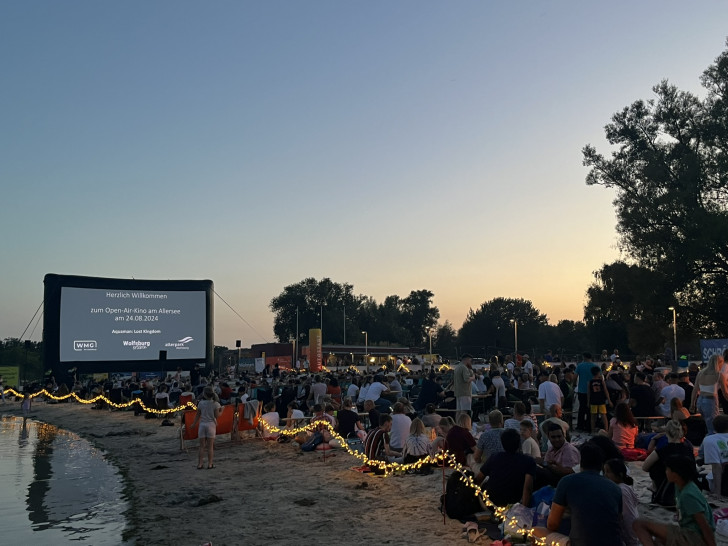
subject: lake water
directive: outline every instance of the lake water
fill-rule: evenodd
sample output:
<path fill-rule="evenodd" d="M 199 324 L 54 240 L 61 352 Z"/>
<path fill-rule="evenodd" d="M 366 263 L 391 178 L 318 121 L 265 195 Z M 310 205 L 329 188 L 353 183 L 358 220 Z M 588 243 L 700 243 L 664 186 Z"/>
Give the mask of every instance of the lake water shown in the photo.
<path fill-rule="evenodd" d="M 60 545 L 69 543 L 86 544 L 95 546 L 124 544 L 121 537 L 126 524 L 124 513 L 128 507 L 123 495 L 123 484 L 119 471 L 104 458 L 101 452 L 79 436 L 51 425 L 29 419 L 24 423 L 22 418 L 4 417 L 0 420 L 0 540 L 4 544 Z"/>

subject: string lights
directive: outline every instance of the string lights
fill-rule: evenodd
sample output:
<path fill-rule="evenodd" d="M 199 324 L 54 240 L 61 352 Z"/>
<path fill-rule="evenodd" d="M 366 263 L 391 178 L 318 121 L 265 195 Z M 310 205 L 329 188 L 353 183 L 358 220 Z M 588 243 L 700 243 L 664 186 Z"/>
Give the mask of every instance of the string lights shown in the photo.
<path fill-rule="evenodd" d="M 98 395 L 90 399 L 84 399 L 80 397 L 74 392 L 61 396 L 54 395 L 45 389 L 44 389 L 26 396 L 30 399 L 40 396 L 44 396 L 55 401 L 61 401 L 73 398 L 80 403 L 88 405 L 102 401 L 114 408 L 121 409 L 128 408 L 137 403 L 145 412 L 162 415 L 165 415 L 189 409 L 196 410 L 196 405 L 191 401 L 177 407 L 168 409 L 148 408 L 139 397 L 124 403 L 115 403 L 103 395 Z M 20 393 L 11 388 L 7 388 L 4 392 L 10 396 L 21 397 L 26 397 L 23 393 Z"/>
<path fill-rule="evenodd" d="M 261 426 L 269 432 L 287 436 L 293 436 L 315 430 L 328 429 L 330 434 L 348 454 L 360 460 L 363 465 L 383 470 L 385 477 L 412 470 L 419 470 L 425 465 L 448 466 L 460 473 L 460 480 L 473 490 L 475 495 L 492 511 L 495 518 L 501 520 L 506 518 L 508 507 L 497 507 L 489 498 L 486 491 L 474 481 L 474 477 L 465 472 L 469 469 L 456 461 L 454 455 L 447 451 L 441 451 L 435 455 L 429 455 L 412 463 L 399 463 L 374 460 L 352 449 L 344 438 L 336 432 L 330 422 L 321 420 L 312 422 L 306 425 L 294 428 L 278 428 L 260 419 Z M 4 391 L 8 396 L 33 398 L 44 396 L 55 401 L 61 401 L 73 398 L 80 403 L 88 405 L 103 401 L 113 408 L 122 409 L 138 404 L 144 411 L 154 414 L 165 415 L 190 409 L 197 410 L 196 405 L 191 401 L 171 409 L 148 408 L 139 397 L 121 404 L 113 402 L 103 395 L 98 395 L 90 399 L 82 399 L 74 392 L 58 397 L 45 389 L 26 396 L 9 387 Z M 534 537 L 534 529 L 529 526 L 520 526 L 516 518 L 511 518 L 505 522 L 504 530 L 511 534 L 520 534 L 526 539 L 531 539 L 536 546 L 546 546 L 546 538 Z M 556 546 L 556 542 L 552 540 L 551 545 Z"/>

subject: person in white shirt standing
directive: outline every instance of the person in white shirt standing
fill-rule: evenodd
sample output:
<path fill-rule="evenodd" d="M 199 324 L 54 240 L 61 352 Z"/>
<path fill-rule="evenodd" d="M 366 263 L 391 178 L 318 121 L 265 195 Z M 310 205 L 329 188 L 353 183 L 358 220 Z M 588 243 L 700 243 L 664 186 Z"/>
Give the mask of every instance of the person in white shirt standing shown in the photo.
<path fill-rule="evenodd" d="M 543 380 L 538 387 L 538 395 L 539 403 L 544 413 L 548 413 L 551 406 L 555 404 L 558 404 L 563 407 L 563 394 L 557 383 L 557 379 L 555 373 L 548 376 L 545 372 L 541 374 Z"/>

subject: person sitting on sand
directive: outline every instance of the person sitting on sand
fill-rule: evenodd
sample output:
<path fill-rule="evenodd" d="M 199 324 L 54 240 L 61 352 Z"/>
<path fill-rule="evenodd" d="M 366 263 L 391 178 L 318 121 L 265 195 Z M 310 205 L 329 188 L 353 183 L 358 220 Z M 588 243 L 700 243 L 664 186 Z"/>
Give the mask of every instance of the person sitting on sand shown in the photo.
<path fill-rule="evenodd" d="M 388 414 L 380 414 L 379 426 L 369 432 L 366 438 L 364 446 L 364 452 L 367 458 L 372 461 L 389 462 L 401 462 L 402 460 L 400 452 L 393 451 L 390 447 L 389 440 L 389 434 L 392 424 L 392 417 Z"/>
<path fill-rule="evenodd" d="M 530 419 L 524 419 L 520 425 L 520 436 L 522 440 L 521 447 L 521 452 L 526 455 L 532 457 L 535 461 L 540 462 L 542 461 L 542 456 L 538 442 L 532 437 L 534 433 L 534 425 Z"/>
<path fill-rule="evenodd" d="M 619 449 L 621 450 L 634 448 L 638 430 L 637 422 L 630 409 L 627 402 L 623 401 L 616 404 L 615 413 L 609 424 L 609 432 L 602 430 L 599 433 L 611 438 Z"/>
<path fill-rule="evenodd" d="M 451 428 L 455 426 L 454 420 L 449 416 L 447 417 L 441 417 L 439 424 L 435 428 L 436 432 L 436 436 L 430 444 L 430 454 L 435 455 L 446 449 L 446 443 L 445 439 Z"/>
<path fill-rule="evenodd" d="M 274 402 L 268 402 L 264 407 L 265 414 L 261 415 L 261 420 L 268 426 L 264 426 L 261 422 L 262 437 L 265 439 L 270 440 L 278 438 L 279 433 L 271 431 L 269 427 L 279 427 L 280 421 L 280 415 L 276 410 L 276 406 Z"/>
<path fill-rule="evenodd" d="M 524 402 L 519 401 L 514 404 L 513 411 L 513 416 L 505 421 L 504 426 L 505 429 L 512 429 L 520 432 L 520 424 L 522 420 L 531 418 L 527 416 L 527 410 L 526 406 Z M 535 428 L 535 421 L 534 423 L 533 423 Z"/>
<path fill-rule="evenodd" d="M 291 429 L 298 428 L 302 424 L 305 417 L 303 411 L 299 409 L 297 401 L 291 401 L 287 406 L 287 417 L 286 428 Z"/>
<path fill-rule="evenodd" d="M 368 419 L 370 424 L 369 431 L 377 427 L 379 422 L 380 413 L 378 409 L 376 409 L 374 401 L 366 400 L 363 405 L 364 411 L 368 413 Z"/>
<path fill-rule="evenodd" d="M 712 480 L 711 491 L 718 495 L 722 495 L 722 484 L 724 480 L 723 473 L 723 465 L 728 463 L 728 415 L 720 414 L 713 421 L 714 434 L 707 435 L 704 439 L 701 445 L 700 450 L 703 455 L 705 464 L 711 466 L 713 479 Z"/>
<path fill-rule="evenodd" d="M 422 418 L 424 425 L 429 428 L 434 428 L 439 424 L 441 417 L 440 415 L 436 413 L 436 408 L 434 404 L 427 404 L 425 409 L 425 413 Z"/>
<path fill-rule="evenodd" d="M 552 485 L 556 486 L 563 477 L 574 473 L 574 467 L 579 465 L 580 457 L 578 449 L 566 441 L 562 427 L 555 423 L 551 423 L 548 428 L 547 434 L 551 446 L 544 456 L 544 462 L 543 467 L 546 471 L 548 475 L 548 482 Z"/>
<path fill-rule="evenodd" d="M 525 506 L 529 506 L 533 489 L 534 477 L 536 470 L 536 464 L 533 458 L 518 452 L 520 445 L 520 436 L 514 429 L 505 429 L 500 437 L 504 450 L 489 457 L 481 467 L 475 479 L 477 484 L 482 484 L 485 478 L 490 477 L 484 486 L 491 501 L 497 506 L 504 506 L 519 502 Z"/>
<path fill-rule="evenodd" d="M 390 440 L 393 451 L 401 451 L 408 436 L 412 420 L 404 413 L 404 405 L 398 402 L 393 405 L 392 420 L 392 426 L 390 434 Z"/>
<path fill-rule="evenodd" d="M 490 429 L 482 432 L 477 442 L 474 452 L 475 461 L 479 463 L 485 460 L 494 453 L 502 452 L 503 448 L 500 437 L 504 429 L 503 414 L 498 410 L 493 410 L 488 414 L 488 418 Z"/>
<path fill-rule="evenodd" d="M 540 426 L 540 430 L 543 438 L 547 438 L 548 434 L 547 433 L 548 428 L 551 423 L 555 423 L 562 427 L 566 440 L 570 442 L 570 428 L 568 423 L 562 419 L 563 413 L 561 406 L 558 404 L 553 404 L 549 410 L 549 417 L 543 421 Z"/>
<path fill-rule="evenodd" d="M 456 425 L 449 430 L 446 436 L 446 440 L 447 450 L 454 455 L 456 462 L 462 465 L 469 465 L 468 456 L 472 454 L 476 444 L 476 442 L 471 433 L 471 428 L 472 424 L 470 416 L 466 413 L 461 413 L 457 418 Z"/>
<path fill-rule="evenodd" d="M 337 430 L 338 434 L 345 438 L 365 438 L 366 435 L 362 424 L 358 414 L 353 408 L 353 400 L 348 396 L 343 399 L 343 409 L 338 411 L 337 415 L 338 421 L 338 425 Z"/>
<path fill-rule="evenodd" d="M 571 515 L 570 519 L 571 523 L 569 534 L 571 546 L 621 546 L 620 517 L 622 510 L 622 494 L 620 488 L 614 483 L 601 475 L 604 458 L 602 451 L 594 444 L 588 442 L 583 445 L 578 453 L 581 463 L 581 471 L 576 474 L 566 475 L 558 483 L 547 522 L 548 530 L 559 531 L 567 509 Z M 554 425 L 553 433 L 560 435 L 563 442 L 563 432 L 558 425 Z M 559 440 L 551 437 L 552 443 Z"/>
<path fill-rule="evenodd" d="M 665 461 L 672 456 L 686 456 L 694 459 L 693 454 L 693 446 L 684 440 L 684 433 L 681 424 L 675 420 L 669 420 L 665 427 L 665 434 L 667 438 L 667 444 L 652 450 L 643 463 L 642 470 L 648 472 L 652 480 L 654 492 L 661 489 L 666 478 L 665 469 Z"/>
<path fill-rule="evenodd" d="M 715 524 L 710 506 L 695 482 L 698 476 L 694 461 L 690 457 L 678 456 L 667 457 L 665 463 L 667 480 L 675 485 L 678 520 L 678 526 L 641 518 L 637 519 L 633 524 L 634 531 L 643 546 L 653 546 L 657 544 L 664 544 L 682 546 L 715 546 Z"/>
<path fill-rule="evenodd" d="M 412 422 L 409 433 L 402 452 L 404 464 L 412 463 L 429 455 L 429 450 L 430 442 L 423 421 L 416 417 Z"/>
<path fill-rule="evenodd" d="M 636 494 L 632 486 L 634 482 L 632 477 L 627 475 L 627 468 L 622 460 L 618 459 L 609 459 L 604 463 L 603 470 L 604 476 L 615 483 L 620 487 L 622 494 L 622 511 L 620 519 L 620 527 L 622 539 L 625 546 L 639 546 L 640 544 L 633 530 L 632 525 L 635 520 L 639 517 L 638 510 L 638 506 L 639 502 Z"/>

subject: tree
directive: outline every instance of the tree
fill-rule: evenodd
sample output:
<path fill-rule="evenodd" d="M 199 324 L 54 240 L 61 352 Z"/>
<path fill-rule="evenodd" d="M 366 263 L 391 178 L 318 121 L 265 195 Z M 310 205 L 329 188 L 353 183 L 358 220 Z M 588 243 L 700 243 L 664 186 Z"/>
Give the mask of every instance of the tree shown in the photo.
<path fill-rule="evenodd" d="M 351 323 L 347 317 L 357 316 L 361 298 L 353 294 L 353 286 L 346 283 L 342 284 L 336 283 L 327 278 L 318 281 L 312 277 L 285 287 L 282 293 L 271 300 L 270 307 L 274 314 L 274 333 L 279 342 L 286 342 L 296 337 L 296 322 L 298 317 L 299 344 L 308 344 L 308 330 L 314 328 L 320 328 L 323 321 L 323 343 L 343 343 L 345 327 L 348 341 L 354 335 L 358 336 L 356 325 Z M 344 311 L 347 318 L 345 326 Z"/>
<path fill-rule="evenodd" d="M 336 283 L 327 278 L 318 281 L 311 277 L 298 283 L 286 286 L 280 294 L 271 300 L 270 307 L 274 314 L 274 333 L 280 342 L 286 342 L 295 337 L 297 315 L 298 317 L 299 344 L 308 344 L 308 329 L 323 327 L 323 342 L 328 344 L 343 343 L 345 330 L 347 343 L 364 343 L 364 336 L 361 332 L 366 330 L 369 344 L 382 343 L 423 346 L 428 327 L 436 326 L 440 311 L 430 303 L 435 294 L 428 290 L 411 291 L 407 297 L 401 298 L 395 295 L 387 296 L 381 305 L 372 298 L 353 294 L 353 285 Z"/>
<path fill-rule="evenodd" d="M 668 306 L 674 303 L 667 279 L 661 272 L 620 261 L 603 266 L 599 271 L 595 272 L 595 282 L 587 289 L 587 303 L 584 309 L 585 321 L 590 331 L 595 348 L 611 350 L 616 347 L 636 353 L 660 353 L 667 338 L 671 334 L 668 328 Z"/>
<path fill-rule="evenodd" d="M 704 99 L 678 89 L 664 80 L 653 88 L 655 98 L 647 101 L 639 100 L 614 115 L 605 130 L 607 140 L 615 149 L 607 159 L 589 144 L 583 148 L 583 163 L 590 168 L 586 181 L 588 185 L 599 185 L 616 189 L 617 193 L 614 203 L 617 213 L 621 248 L 641 267 L 660 273 L 682 310 L 682 316 L 702 319 L 694 324 L 703 335 L 728 335 L 728 306 L 719 304 L 728 300 L 728 50 L 723 52 L 703 74 L 701 82 L 707 93 Z"/>
<path fill-rule="evenodd" d="M 499 297 L 483 303 L 477 311 L 470 310 L 458 334 L 459 345 L 466 347 L 497 347 L 502 345 L 509 346 L 509 341 L 514 340 L 512 332 L 513 327 L 511 320 L 517 321 L 518 327 L 519 348 L 532 347 L 540 344 L 543 329 L 547 324 L 547 316 L 539 312 L 530 301 L 522 299 L 515 299 Z"/>
<path fill-rule="evenodd" d="M 432 299 L 434 295 L 430 290 L 419 290 L 417 291 L 411 291 L 409 295 L 401 301 L 401 305 L 402 323 L 407 332 L 408 337 L 407 341 L 410 346 L 423 346 L 427 337 L 427 330 L 437 324 L 437 320 L 440 316 L 438 308 L 432 306 Z"/>
<path fill-rule="evenodd" d="M 457 333 L 449 321 L 445 321 L 445 323 L 438 326 L 436 331 L 433 336 L 433 352 L 442 356 L 449 357 L 456 357 L 457 337 Z"/>

